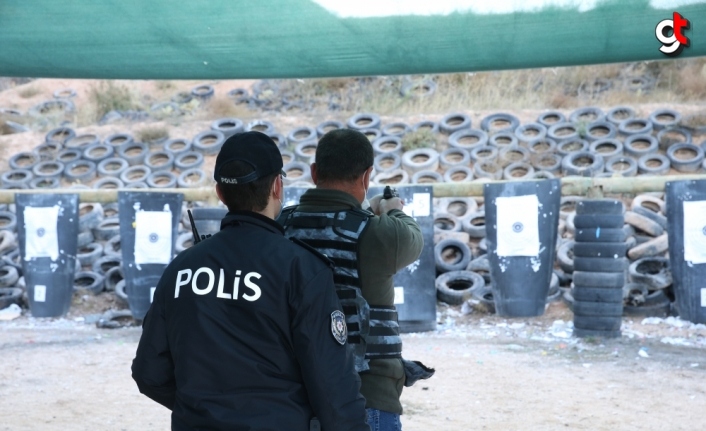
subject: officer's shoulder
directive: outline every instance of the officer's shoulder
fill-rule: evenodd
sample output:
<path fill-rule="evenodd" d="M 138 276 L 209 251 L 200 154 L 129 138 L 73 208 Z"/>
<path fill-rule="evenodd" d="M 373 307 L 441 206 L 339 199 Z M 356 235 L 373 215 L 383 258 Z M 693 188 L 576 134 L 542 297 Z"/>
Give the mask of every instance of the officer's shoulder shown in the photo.
<path fill-rule="evenodd" d="M 323 254 L 311 246 L 307 244 L 299 239 L 294 237 L 290 237 L 289 240 L 294 244 L 295 244 L 302 249 L 307 251 L 310 254 L 315 257 L 329 267 L 331 268 L 335 267 L 333 261 Z"/>

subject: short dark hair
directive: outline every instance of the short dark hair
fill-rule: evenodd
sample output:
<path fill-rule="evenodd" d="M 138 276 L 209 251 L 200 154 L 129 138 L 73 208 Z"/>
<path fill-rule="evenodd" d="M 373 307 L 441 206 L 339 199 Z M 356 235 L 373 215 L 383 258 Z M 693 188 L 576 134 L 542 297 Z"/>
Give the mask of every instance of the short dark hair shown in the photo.
<path fill-rule="evenodd" d="M 325 134 L 319 141 L 316 151 L 315 157 L 317 180 L 322 182 L 353 181 L 373 165 L 373 148 L 368 138 L 360 132 L 352 129 L 335 129 Z"/>
<path fill-rule="evenodd" d="M 268 203 L 269 195 L 273 182 L 280 173 L 278 172 L 266 176 L 245 184 L 234 184 L 218 183 L 224 203 L 228 207 L 229 211 L 253 211 L 258 212 L 264 210 Z M 220 169 L 220 173 L 227 177 L 240 177 L 248 174 L 254 171 L 253 166 L 241 161 L 233 161 L 224 166 Z"/>

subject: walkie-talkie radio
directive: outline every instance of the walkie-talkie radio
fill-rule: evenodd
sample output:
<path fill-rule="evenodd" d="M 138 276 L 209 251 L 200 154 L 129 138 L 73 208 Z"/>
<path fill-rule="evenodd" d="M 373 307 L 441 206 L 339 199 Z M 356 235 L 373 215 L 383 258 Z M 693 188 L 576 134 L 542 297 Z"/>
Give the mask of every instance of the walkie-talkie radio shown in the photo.
<path fill-rule="evenodd" d="M 208 235 L 199 235 L 193 218 L 192 214 L 190 210 L 187 210 L 191 226 L 193 236 L 194 240 L 194 244 L 196 244 L 205 239 L 211 236 L 210 234 Z"/>

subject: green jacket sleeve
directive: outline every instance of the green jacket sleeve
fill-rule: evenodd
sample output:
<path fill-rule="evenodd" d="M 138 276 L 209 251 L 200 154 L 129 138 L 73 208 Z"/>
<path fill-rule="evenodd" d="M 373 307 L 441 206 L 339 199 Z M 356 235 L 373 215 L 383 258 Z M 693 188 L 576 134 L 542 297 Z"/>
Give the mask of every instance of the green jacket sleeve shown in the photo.
<path fill-rule="evenodd" d="M 381 216 L 381 221 L 384 226 L 389 226 L 390 233 L 394 235 L 394 241 L 396 244 L 395 272 L 407 266 L 418 258 L 421 253 L 423 246 L 423 239 L 421 229 L 415 220 L 402 211 L 394 209 Z"/>
<path fill-rule="evenodd" d="M 363 295 L 370 304 L 393 305 L 394 293 L 392 286 L 392 278 L 397 272 L 416 260 L 419 256 L 423 247 L 423 239 L 421 229 L 415 220 L 400 210 L 394 209 L 385 214 L 371 218 L 367 227 L 360 240 L 359 264 L 363 286 Z"/>

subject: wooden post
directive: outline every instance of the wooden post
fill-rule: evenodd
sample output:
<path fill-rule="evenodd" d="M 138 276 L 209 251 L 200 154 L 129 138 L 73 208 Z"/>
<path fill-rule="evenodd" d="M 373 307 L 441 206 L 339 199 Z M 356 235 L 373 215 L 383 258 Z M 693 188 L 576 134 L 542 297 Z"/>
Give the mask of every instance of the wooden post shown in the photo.
<path fill-rule="evenodd" d="M 217 198 L 214 187 L 202 187 L 198 188 L 166 188 L 144 189 L 38 189 L 24 189 L 0 190 L 0 203 L 14 203 L 15 199 L 15 194 L 23 193 L 38 194 L 79 194 L 79 202 L 87 202 L 104 203 L 117 202 L 118 191 L 145 192 L 153 191 L 163 193 L 179 193 L 184 195 L 184 201 L 210 201 L 210 199 Z"/>
<path fill-rule="evenodd" d="M 706 174 L 687 174 L 683 175 L 622 177 L 612 177 L 598 178 L 571 176 L 561 178 L 562 195 L 587 195 L 591 197 L 625 193 L 634 194 L 649 192 L 664 191 L 666 182 L 685 180 L 699 180 L 706 179 Z M 117 202 L 118 189 L 23 189 L 13 190 L 0 190 L 0 203 L 14 203 L 16 193 L 74 193 L 79 195 L 80 202 L 93 202 L 102 203 Z M 483 197 L 483 186 L 487 181 L 476 181 L 461 183 L 431 183 L 435 197 Z M 184 201 L 205 201 L 212 205 L 217 204 L 218 200 L 214 187 L 201 187 L 197 188 L 151 189 L 154 191 L 169 193 L 180 193 L 184 195 Z M 123 189 L 129 191 L 149 191 L 150 189 Z M 507 180 L 497 182 L 507 182 Z"/>

